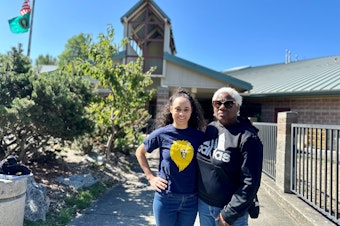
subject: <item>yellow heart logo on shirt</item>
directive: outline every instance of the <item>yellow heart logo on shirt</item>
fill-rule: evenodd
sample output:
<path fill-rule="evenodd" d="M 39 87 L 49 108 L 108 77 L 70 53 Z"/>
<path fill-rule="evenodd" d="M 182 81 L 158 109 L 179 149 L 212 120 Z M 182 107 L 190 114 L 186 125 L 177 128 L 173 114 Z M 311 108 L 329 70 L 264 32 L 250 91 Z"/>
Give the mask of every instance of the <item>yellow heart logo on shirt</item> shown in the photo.
<path fill-rule="evenodd" d="M 192 161 L 194 154 L 194 149 L 190 142 L 183 140 L 176 140 L 178 141 L 174 141 L 170 149 L 170 156 L 171 158 L 179 168 L 179 172 L 183 171 L 190 163 Z"/>

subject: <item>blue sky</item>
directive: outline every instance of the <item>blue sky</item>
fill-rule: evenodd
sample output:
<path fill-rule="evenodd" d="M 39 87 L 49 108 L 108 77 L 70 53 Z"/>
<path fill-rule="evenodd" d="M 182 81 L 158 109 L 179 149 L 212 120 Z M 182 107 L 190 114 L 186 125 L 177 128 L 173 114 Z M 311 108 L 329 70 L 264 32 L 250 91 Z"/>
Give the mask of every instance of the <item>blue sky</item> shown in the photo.
<path fill-rule="evenodd" d="M 164 11 L 171 20 L 175 43 L 177 51 L 177 56 L 217 71 L 248 65 L 253 66 L 281 63 L 285 62 L 285 54 L 287 49 L 291 51 L 291 61 L 328 56 L 340 55 L 340 24 L 339 20 L 340 0 L 214 0 L 208 1 L 204 0 L 153 0 Z M 100 33 L 106 33 L 106 26 L 111 23 L 115 30 L 115 42 L 119 43 L 123 37 L 123 26 L 119 19 L 139 0 L 60 0 L 56 1 L 48 0 L 35 0 L 35 8 L 30 57 L 34 61 L 40 55 L 48 54 L 56 57 L 62 53 L 68 40 L 79 33 L 92 34 L 95 39 Z M 3 0 L 0 9 L 0 54 L 5 54 L 21 42 L 23 46 L 25 55 L 27 51 L 29 33 L 19 34 L 12 34 L 8 25 L 8 20 L 19 15 L 20 10 L 23 0 Z"/>

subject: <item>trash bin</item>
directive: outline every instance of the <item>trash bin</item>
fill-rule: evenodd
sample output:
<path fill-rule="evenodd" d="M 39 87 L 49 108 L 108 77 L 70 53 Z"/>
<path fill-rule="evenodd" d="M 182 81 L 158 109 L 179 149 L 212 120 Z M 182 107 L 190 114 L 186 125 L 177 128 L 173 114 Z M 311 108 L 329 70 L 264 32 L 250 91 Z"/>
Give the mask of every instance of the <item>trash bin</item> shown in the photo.
<path fill-rule="evenodd" d="M 24 218 L 25 202 L 27 186 L 27 177 L 30 175 L 16 176 L 10 175 L 0 174 L 0 222 L 0 226 L 22 226 L 23 224 Z"/>

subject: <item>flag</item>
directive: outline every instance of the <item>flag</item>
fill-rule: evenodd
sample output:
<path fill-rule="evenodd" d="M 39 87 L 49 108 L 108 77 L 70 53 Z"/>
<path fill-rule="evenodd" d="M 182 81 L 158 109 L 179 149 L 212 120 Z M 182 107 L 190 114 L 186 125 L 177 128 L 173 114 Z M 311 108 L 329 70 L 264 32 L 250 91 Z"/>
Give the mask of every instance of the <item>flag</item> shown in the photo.
<path fill-rule="evenodd" d="M 9 20 L 8 23 L 9 21 L 10 30 L 14 33 L 22 33 L 27 32 L 29 28 L 30 12 L 21 16 L 15 17 Z"/>
<path fill-rule="evenodd" d="M 23 4 L 22 5 L 22 9 L 21 7 L 20 14 L 23 15 L 24 15 L 31 11 L 30 4 L 29 0 L 24 0 Z"/>
<path fill-rule="evenodd" d="M 24 0 L 20 12 L 21 16 L 16 17 L 9 20 L 8 23 L 9 21 L 10 30 L 14 33 L 22 33 L 27 32 L 30 26 L 30 12 L 31 10 L 29 0 Z"/>

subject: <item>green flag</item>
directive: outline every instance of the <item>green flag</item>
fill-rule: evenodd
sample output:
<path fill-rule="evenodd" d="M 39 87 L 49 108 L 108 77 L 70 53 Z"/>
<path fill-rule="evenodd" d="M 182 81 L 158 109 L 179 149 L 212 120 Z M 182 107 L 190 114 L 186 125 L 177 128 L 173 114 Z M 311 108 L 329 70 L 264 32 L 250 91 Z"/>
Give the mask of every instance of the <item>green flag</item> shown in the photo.
<path fill-rule="evenodd" d="M 29 27 L 30 13 L 29 13 L 24 14 L 24 15 L 13 18 L 8 21 L 9 22 L 10 30 L 14 33 L 23 33 L 28 31 L 29 29 Z"/>

